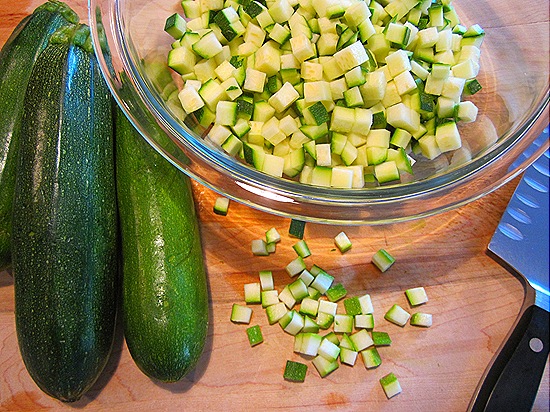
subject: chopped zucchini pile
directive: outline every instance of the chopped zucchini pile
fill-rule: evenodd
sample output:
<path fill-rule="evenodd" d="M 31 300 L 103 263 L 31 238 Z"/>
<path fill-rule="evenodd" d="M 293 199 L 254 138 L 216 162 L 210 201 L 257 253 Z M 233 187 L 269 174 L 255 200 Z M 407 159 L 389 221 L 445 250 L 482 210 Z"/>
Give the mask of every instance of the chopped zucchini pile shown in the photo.
<path fill-rule="evenodd" d="M 264 342 L 261 323 L 256 307 L 260 307 L 267 318 L 262 325 L 279 325 L 282 331 L 294 337 L 293 346 L 294 357 L 309 360 L 322 379 L 343 365 L 354 366 L 360 357 L 366 370 L 388 367 L 382 362 L 387 354 L 385 347 L 392 346 L 393 341 L 389 333 L 378 329 L 381 325 L 375 322 L 375 308 L 370 294 L 351 295 L 342 283 L 315 263 L 306 264 L 305 259 L 313 254 L 303 237 L 303 224 L 300 240 L 292 246 L 298 256 L 285 266 L 285 271 L 290 278 L 283 284 L 275 283 L 272 269 L 259 271 L 257 281 L 244 284 L 244 304 L 236 303 L 232 305 L 230 319 L 234 324 L 250 325 L 253 319 L 258 323 L 245 329 L 250 346 L 254 347 Z M 403 328 L 408 323 L 413 326 L 427 328 L 432 327 L 432 314 L 417 311 L 412 315 L 396 303 L 387 310 L 383 317 L 387 321 Z M 283 375 L 284 379 L 291 382 L 304 382 L 308 371 L 308 364 L 287 359 Z M 393 372 L 379 379 L 387 398 L 391 398 L 401 392 L 401 387 Z M 422 286 L 404 290 L 411 307 L 427 304 L 428 300 L 426 291 Z M 265 238 L 254 240 L 269 245 L 281 242 L 281 237 L 277 229 L 273 227 L 265 232 Z M 382 249 L 386 260 L 396 261 L 389 253 Z M 339 232 L 347 238 L 345 232 Z M 289 238 L 296 237 L 289 233 Z"/>
<path fill-rule="evenodd" d="M 168 55 L 168 64 L 183 80 L 183 86 L 169 95 L 168 102 L 208 131 L 205 138 L 229 154 L 242 159 L 259 170 L 273 176 L 292 178 L 303 183 L 327 187 L 354 188 L 399 181 L 403 173 L 412 174 L 412 166 L 419 155 L 431 160 L 444 153 L 451 152 L 463 146 L 457 123 L 475 121 L 478 110 L 474 103 L 462 99 L 482 89 L 476 78 L 480 68 L 480 48 L 485 33 L 479 25 L 463 26 L 450 0 L 226 0 L 183 0 L 184 17 L 177 13 L 166 19 L 165 31 L 175 39 Z"/>

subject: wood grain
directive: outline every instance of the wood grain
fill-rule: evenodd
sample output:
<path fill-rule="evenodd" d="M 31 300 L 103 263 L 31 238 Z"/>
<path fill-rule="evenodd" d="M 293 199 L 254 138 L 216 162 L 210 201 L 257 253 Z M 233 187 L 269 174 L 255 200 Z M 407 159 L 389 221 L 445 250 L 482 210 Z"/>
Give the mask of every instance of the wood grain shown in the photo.
<path fill-rule="evenodd" d="M 343 366 L 322 380 L 309 362 L 292 352 L 293 339 L 276 325 L 269 326 L 261 308 L 255 305 L 252 323 L 261 325 L 265 341 L 252 349 L 248 344 L 244 326 L 229 322 L 231 304 L 243 303 L 243 284 L 256 281 L 258 270 L 273 270 L 278 290 L 290 280 L 283 267 L 295 256 L 292 246 L 296 240 L 287 235 L 289 220 L 257 211 L 233 202 L 227 217 L 217 216 L 211 211 L 216 194 L 195 183 L 194 187 L 209 278 L 211 319 L 206 350 L 197 369 L 178 384 L 162 384 L 148 379 L 137 369 L 127 350 L 119 326 L 110 362 L 93 389 L 80 401 L 72 405 L 65 405 L 43 394 L 32 381 L 25 369 L 18 350 L 14 323 L 13 282 L 8 272 L 0 273 L 0 411 L 34 411 L 83 409 L 91 411 L 262 410 L 299 410 L 303 409 L 361 411 L 464 411 L 486 366 L 510 329 L 522 303 L 523 290 L 519 282 L 485 254 L 486 246 L 517 183 L 517 179 L 497 191 L 462 208 L 433 217 L 394 225 L 370 227 L 348 227 L 307 224 L 306 239 L 312 252 L 307 265 L 316 263 L 334 275 L 348 290 L 350 295 L 371 294 L 375 310 L 376 329 L 387 331 L 393 339 L 392 346 L 380 349 L 383 362 L 376 370 L 366 370 L 359 359 L 354 367 Z M 435 324 L 430 328 L 398 327 L 383 320 L 383 314 L 395 302 L 412 311 L 403 292 L 414 286 L 424 286 L 431 301 L 419 309 L 433 314 Z M 37 1 L 1 0 L 0 5 L 0 45 L 4 43 L 18 21 L 41 2 Z M 271 227 L 277 227 L 283 238 L 276 253 L 267 257 L 252 257 L 249 244 Z M 305 361 L 310 367 L 304 384 L 287 383 L 282 376 L 286 359 Z M 381 273 L 370 263 L 371 255 L 382 246 L 398 259 L 389 272 Z M 397 374 L 404 392 L 388 401 L 377 380 L 390 372 Z M 533 411 L 548 411 L 548 366 Z M 353 248 L 343 255 L 334 248 L 333 237 L 344 229 L 353 243 Z M 68 2 L 85 18 L 86 3 L 81 0 Z"/>

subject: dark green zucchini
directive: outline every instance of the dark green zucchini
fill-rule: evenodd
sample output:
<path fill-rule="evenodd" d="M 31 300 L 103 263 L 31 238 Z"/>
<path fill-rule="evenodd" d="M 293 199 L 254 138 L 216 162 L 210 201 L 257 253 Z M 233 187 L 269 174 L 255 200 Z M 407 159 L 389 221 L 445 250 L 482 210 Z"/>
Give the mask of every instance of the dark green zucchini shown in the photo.
<path fill-rule="evenodd" d="M 123 294 L 122 302 L 125 339 L 132 357 L 139 368 L 149 377 L 166 382 L 174 382 L 179 380 L 195 367 L 203 351 L 208 329 L 208 290 L 198 223 L 189 179 L 155 151 L 138 133 L 121 112 L 117 112 L 116 131 L 117 193 L 122 240 Z"/>
<path fill-rule="evenodd" d="M 117 233 L 116 184 L 114 174 L 114 156 L 112 99 L 93 55 L 87 26 L 80 25 L 76 28 L 56 32 L 34 66 L 25 97 L 15 185 L 12 242 L 16 330 L 21 354 L 29 374 L 42 390 L 53 397 L 68 402 L 78 400 L 94 383 L 106 364 L 113 342 L 116 311 Z"/>
<path fill-rule="evenodd" d="M 46 46 L 49 37 L 58 27 L 78 22 L 78 16 L 64 3 L 56 1 L 48 1 L 20 22 L 0 52 L 0 203 L 0 270 L 7 268 L 11 262 L 10 247 L 13 195 L 15 180 L 16 155 L 19 141 L 19 128 L 23 105 L 23 98 L 31 73 L 34 63 L 39 54 Z"/>

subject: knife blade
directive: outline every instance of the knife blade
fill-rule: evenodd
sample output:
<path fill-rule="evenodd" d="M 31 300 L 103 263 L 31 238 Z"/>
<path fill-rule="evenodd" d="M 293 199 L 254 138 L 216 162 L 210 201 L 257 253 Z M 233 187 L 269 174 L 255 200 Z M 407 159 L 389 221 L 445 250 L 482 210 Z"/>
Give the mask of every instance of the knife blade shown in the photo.
<path fill-rule="evenodd" d="M 511 411 L 517 412 L 531 411 L 548 357 L 550 345 L 549 330 L 549 177 L 549 153 L 547 149 L 524 173 L 488 246 L 488 254 L 518 278 L 523 283 L 525 290 L 525 299 L 515 324 L 486 370 L 470 403 L 468 411 L 500 412 Z M 548 144 L 548 135 L 546 131 L 546 144 Z"/>

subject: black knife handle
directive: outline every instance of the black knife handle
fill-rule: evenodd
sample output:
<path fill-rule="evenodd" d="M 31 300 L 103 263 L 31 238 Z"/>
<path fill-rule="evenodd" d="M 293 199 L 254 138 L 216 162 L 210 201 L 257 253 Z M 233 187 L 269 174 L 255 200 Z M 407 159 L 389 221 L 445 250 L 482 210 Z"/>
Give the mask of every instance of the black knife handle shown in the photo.
<path fill-rule="evenodd" d="M 531 410 L 534 402 L 549 353 L 550 342 L 549 333 L 549 313 L 535 305 L 526 307 L 506 342 L 494 360 L 492 365 L 487 374 L 470 409 L 473 412 L 527 412 Z"/>

